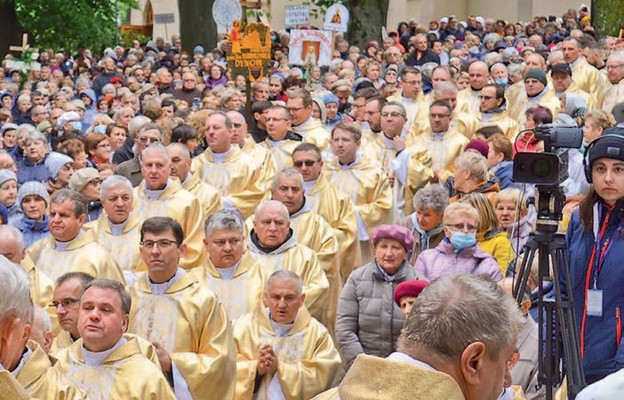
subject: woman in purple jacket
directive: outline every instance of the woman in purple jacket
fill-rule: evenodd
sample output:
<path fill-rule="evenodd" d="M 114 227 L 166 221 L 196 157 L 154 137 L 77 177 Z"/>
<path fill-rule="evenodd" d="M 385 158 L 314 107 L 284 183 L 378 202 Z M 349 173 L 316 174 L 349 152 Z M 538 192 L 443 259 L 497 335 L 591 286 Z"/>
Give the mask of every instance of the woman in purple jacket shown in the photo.
<path fill-rule="evenodd" d="M 478 274 L 485 275 L 498 282 L 502 280 L 502 276 L 496 260 L 477 245 L 476 233 L 480 218 L 477 209 L 465 203 L 453 203 L 447 207 L 444 213 L 443 220 L 445 238 L 435 248 L 426 250 L 421 253 L 416 261 L 415 268 L 417 273 L 421 274 L 427 279 L 432 281 L 442 276 L 457 274 Z"/>

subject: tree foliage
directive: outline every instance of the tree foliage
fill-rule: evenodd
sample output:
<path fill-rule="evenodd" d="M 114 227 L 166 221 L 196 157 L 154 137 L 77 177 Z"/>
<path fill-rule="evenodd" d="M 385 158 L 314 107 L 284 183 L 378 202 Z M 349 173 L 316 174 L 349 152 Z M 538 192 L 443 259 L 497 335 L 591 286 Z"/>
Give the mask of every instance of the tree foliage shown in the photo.
<path fill-rule="evenodd" d="M 601 35 L 618 36 L 620 29 L 624 28 L 624 8 L 621 0 L 594 0 L 595 14 L 596 14 L 593 18 L 592 24 L 596 30 Z"/>
<path fill-rule="evenodd" d="M 34 36 L 36 45 L 40 47 L 49 47 L 57 49 L 73 49 L 79 44 L 94 49 L 98 49 L 102 46 L 110 46 L 115 44 L 117 29 L 117 16 L 122 15 L 128 7 L 139 7 L 135 0 L 62 0 L 0 0 L 4 6 L 14 5 L 19 22 L 30 35 Z"/>

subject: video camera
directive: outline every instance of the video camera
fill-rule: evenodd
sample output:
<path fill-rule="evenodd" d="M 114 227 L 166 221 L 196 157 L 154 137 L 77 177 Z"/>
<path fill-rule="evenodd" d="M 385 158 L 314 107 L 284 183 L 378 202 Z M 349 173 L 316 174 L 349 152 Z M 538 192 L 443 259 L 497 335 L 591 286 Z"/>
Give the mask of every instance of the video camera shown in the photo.
<path fill-rule="evenodd" d="M 537 189 L 537 197 L 535 202 L 538 215 L 538 225 L 549 231 L 556 232 L 558 224 L 562 217 L 562 209 L 566 198 L 560 185 L 568 178 L 568 149 L 581 147 L 583 138 L 583 132 L 581 128 L 544 124 L 533 129 L 535 139 L 544 141 L 544 152 L 518 152 L 514 159 L 512 181 L 519 183 L 535 184 Z"/>

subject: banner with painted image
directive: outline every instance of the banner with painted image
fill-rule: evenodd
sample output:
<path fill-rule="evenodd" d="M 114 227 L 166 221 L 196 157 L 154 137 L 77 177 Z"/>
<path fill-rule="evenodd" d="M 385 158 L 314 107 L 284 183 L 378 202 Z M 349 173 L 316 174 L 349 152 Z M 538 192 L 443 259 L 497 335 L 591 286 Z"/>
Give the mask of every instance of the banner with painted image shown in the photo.
<path fill-rule="evenodd" d="M 328 66 L 331 60 L 332 40 L 332 32 L 320 30 L 291 30 L 290 34 L 289 55 L 289 63 L 293 65 L 309 65 Z"/>

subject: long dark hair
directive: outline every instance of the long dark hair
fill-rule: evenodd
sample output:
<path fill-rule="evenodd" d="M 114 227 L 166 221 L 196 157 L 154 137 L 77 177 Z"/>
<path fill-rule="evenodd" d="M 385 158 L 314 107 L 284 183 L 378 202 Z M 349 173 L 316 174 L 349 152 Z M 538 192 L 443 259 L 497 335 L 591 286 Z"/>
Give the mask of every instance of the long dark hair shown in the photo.
<path fill-rule="evenodd" d="M 579 206 L 579 215 L 581 223 L 583 227 L 586 231 L 591 231 L 593 228 L 593 205 L 602 200 L 592 185 L 589 190 L 586 194 L 581 200 Z"/>

